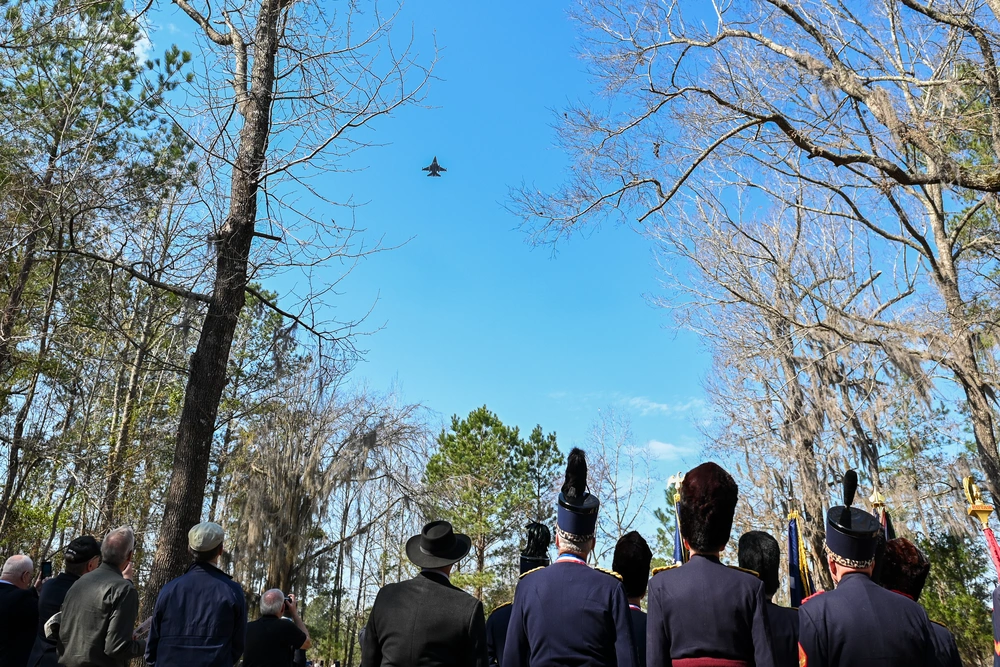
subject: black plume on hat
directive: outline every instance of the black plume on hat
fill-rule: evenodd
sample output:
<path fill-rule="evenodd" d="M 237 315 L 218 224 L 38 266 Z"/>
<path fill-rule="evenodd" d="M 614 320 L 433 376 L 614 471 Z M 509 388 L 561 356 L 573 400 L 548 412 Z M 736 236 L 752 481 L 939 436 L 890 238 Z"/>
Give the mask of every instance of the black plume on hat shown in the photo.
<path fill-rule="evenodd" d="M 847 470 L 844 475 L 843 480 L 843 503 L 845 507 L 851 507 L 854 501 L 858 485 L 858 476 L 855 470 Z"/>
<path fill-rule="evenodd" d="M 536 522 L 531 522 L 526 528 L 527 544 L 521 555 L 534 558 L 546 557 L 551 540 L 551 534 L 548 528 L 543 524 Z"/>
<path fill-rule="evenodd" d="M 582 504 L 586 492 L 587 482 L 587 464 L 585 454 L 581 449 L 573 447 L 568 458 L 564 484 L 562 490 L 566 501 L 575 505 Z"/>

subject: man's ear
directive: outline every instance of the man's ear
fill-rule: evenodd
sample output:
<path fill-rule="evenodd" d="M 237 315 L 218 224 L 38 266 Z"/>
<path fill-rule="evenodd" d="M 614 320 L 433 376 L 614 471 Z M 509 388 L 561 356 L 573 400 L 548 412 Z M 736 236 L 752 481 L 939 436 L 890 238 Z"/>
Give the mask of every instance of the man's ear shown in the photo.
<path fill-rule="evenodd" d="M 838 576 L 838 564 L 833 558 L 828 556 L 827 561 L 831 576 L 836 583 Z"/>

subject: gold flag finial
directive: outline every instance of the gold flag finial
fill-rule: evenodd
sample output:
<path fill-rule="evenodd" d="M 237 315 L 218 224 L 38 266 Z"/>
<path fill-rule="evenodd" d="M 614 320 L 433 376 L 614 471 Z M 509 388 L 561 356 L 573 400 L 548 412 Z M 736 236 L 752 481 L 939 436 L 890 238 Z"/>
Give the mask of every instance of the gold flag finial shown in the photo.
<path fill-rule="evenodd" d="M 684 473 L 678 472 L 677 474 L 668 478 L 668 484 L 674 488 L 674 502 L 677 503 L 680 499 L 680 487 L 684 477 Z"/>
<path fill-rule="evenodd" d="M 980 489 L 973 481 L 971 476 L 968 476 L 963 479 L 963 484 L 965 492 L 969 505 L 967 512 L 969 516 L 973 516 L 980 521 L 984 530 L 988 527 L 989 518 L 994 510 L 993 506 L 985 504 Z"/>

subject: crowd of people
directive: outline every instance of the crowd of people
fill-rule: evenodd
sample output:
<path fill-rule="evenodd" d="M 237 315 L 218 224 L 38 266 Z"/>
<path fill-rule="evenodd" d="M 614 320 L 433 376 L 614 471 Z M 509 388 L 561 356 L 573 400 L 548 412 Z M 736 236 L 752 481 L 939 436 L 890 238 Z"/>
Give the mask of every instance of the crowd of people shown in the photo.
<path fill-rule="evenodd" d="M 830 509 L 826 518 L 826 560 L 836 589 L 808 597 L 799 608 L 780 607 L 772 601 L 780 582 L 780 547 L 774 537 L 762 531 L 745 532 L 738 540 L 737 567 L 723 565 L 719 556 L 729 543 L 739 490 L 731 475 L 715 463 L 702 463 L 682 477 L 677 508 L 680 535 L 690 556 L 685 562 L 651 570 L 652 551 L 638 531 L 623 535 L 616 544 L 611 570 L 590 567 L 600 503 L 588 490 L 585 453 L 572 450 L 557 507 L 554 563 L 549 558 L 551 533 L 543 523 L 529 524 L 513 601 L 496 609 L 486 619 L 482 602 L 451 583 L 451 570 L 470 552 L 472 540 L 445 521 L 433 521 L 405 543 L 406 557 L 421 570 L 416 577 L 381 588 L 360 637 L 362 667 L 539 667 L 583 665 L 594 667 L 952 667 L 962 665 L 953 635 L 930 620 L 918 601 L 931 563 L 904 537 L 885 541 L 882 525 L 873 515 L 853 506 L 857 474 L 846 472 L 843 504 Z M 92 536 L 77 537 L 64 551 L 65 572 L 35 585 L 33 561 L 22 554 L 7 559 L 0 574 L 0 667 L 124 667 L 135 657 L 157 667 L 266 667 L 292 667 L 312 644 L 294 597 L 274 588 L 260 595 L 260 618 L 248 624 L 245 591 L 218 567 L 224 548 L 223 527 L 209 521 L 190 528 L 188 541 L 193 560 L 187 571 L 161 589 L 150 617 L 139 623 L 139 598 L 131 579 L 135 537 L 129 526 L 112 530 L 100 542 Z M 1000 644 L 997 640 L 995 666 L 1000 667 Z"/>
<path fill-rule="evenodd" d="M 299 615 L 295 598 L 275 588 L 261 594 L 259 619 L 248 624 L 246 599 L 242 587 L 218 567 L 224 548 L 224 531 L 220 525 L 208 521 L 190 528 L 187 541 L 193 561 L 185 573 L 169 582 L 159 593 L 150 617 L 139 623 L 139 597 L 132 582 L 135 535 L 127 525 L 110 531 L 101 542 L 92 536 L 77 537 L 64 552 L 65 572 L 32 586 L 34 565 L 29 557 L 18 554 L 7 559 L 0 574 L 0 667 L 125 667 L 133 658 L 143 658 L 149 667 L 232 667 L 241 661 L 245 667 L 292 667 L 311 644 L 308 630 Z"/>

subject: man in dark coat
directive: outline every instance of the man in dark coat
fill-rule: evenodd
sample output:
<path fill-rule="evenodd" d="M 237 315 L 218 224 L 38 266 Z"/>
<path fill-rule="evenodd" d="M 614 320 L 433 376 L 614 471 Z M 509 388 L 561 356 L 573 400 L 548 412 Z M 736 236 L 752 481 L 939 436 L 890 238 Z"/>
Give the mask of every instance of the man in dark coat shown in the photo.
<path fill-rule="evenodd" d="M 549 530 L 544 524 L 533 522 L 526 527 L 527 539 L 526 549 L 520 553 L 520 579 L 550 564 L 548 550 L 551 540 L 551 535 Z M 503 655 L 512 607 L 512 603 L 506 603 L 496 608 L 486 620 L 487 649 L 490 667 L 499 667 L 503 662 Z"/>
<path fill-rule="evenodd" d="M 629 604 L 633 638 L 636 647 L 639 667 L 646 667 L 646 633 L 647 617 L 640 605 L 646 594 L 649 580 L 652 552 L 644 538 L 636 531 L 631 531 L 620 538 L 614 552 L 612 569 L 621 576 Z"/>
<path fill-rule="evenodd" d="M 780 551 L 779 544 L 773 536 L 763 531 L 749 531 L 740 537 L 738 545 L 738 561 L 741 568 L 756 572 L 764 584 L 764 590 L 767 601 L 766 605 L 772 641 L 772 650 L 776 667 L 798 667 L 798 609 L 778 606 L 772 600 L 779 587 Z"/>
<path fill-rule="evenodd" d="M 651 667 L 696 665 L 700 667 L 774 667 L 764 585 L 755 574 L 721 564 L 719 555 L 729 541 L 738 495 L 738 487 L 731 475 L 715 463 L 707 462 L 689 471 L 681 483 L 678 510 L 681 536 L 692 556 L 687 563 L 656 571 L 648 586 L 647 664 Z"/>
<path fill-rule="evenodd" d="M 913 600 L 918 601 L 931 567 L 929 560 L 918 548 L 905 538 L 898 538 L 886 542 L 881 575 L 882 586 L 890 590 L 901 594 Z M 939 667 L 963 667 L 954 636 L 944 625 L 933 621 L 930 628 Z"/>
<path fill-rule="evenodd" d="M 885 589 L 871 580 L 875 559 L 876 535 L 883 528 L 877 518 L 862 510 L 851 507 L 857 487 L 857 473 L 849 470 L 844 477 L 844 505 L 830 508 L 827 515 L 826 532 L 827 562 L 837 589 L 806 598 L 799 610 L 799 667 L 933 667 L 936 662 L 929 621 L 922 607 L 914 601 Z"/>
<path fill-rule="evenodd" d="M 25 667 L 33 645 L 38 618 L 38 592 L 32 587 L 33 563 L 27 555 L 15 555 L 7 559 L 0 572 L 0 667 Z"/>
<path fill-rule="evenodd" d="M 449 583 L 452 566 L 467 555 L 471 547 L 469 536 L 456 533 L 448 521 L 436 521 L 425 525 L 420 535 L 412 537 L 405 546 L 408 559 L 423 570 L 412 579 L 383 587 L 377 595 L 362 638 L 362 667 L 487 667 L 485 621 L 482 602 Z"/>
<path fill-rule="evenodd" d="M 569 454 L 565 484 L 558 499 L 556 545 L 559 555 L 553 564 L 523 579 L 516 588 L 502 667 L 543 667 L 551 665 L 587 665 L 591 667 L 635 667 L 637 659 L 633 642 L 627 597 L 619 576 L 612 572 L 593 569 L 587 565 L 587 558 L 595 545 L 595 529 L 600 501 L 586 490 L 586 460 L 583 451 L 575 448 Z"/>
<path fill-rule="evenodd" d="M 39 614 L 37 634 L 27 667 L 57 667 L 56 643 L 45 638 L 44 625 L 54 615 L 60 611 L 67 593 L 72 585 L 84 575 L 96 569 L 101 563 L 100 551 L 101 543 L 92 536 L 87 535 L 73 539 L 64 551 L 65 570 L 54 578 L 46 581 L 42 586 L 38 604 Z"/>

